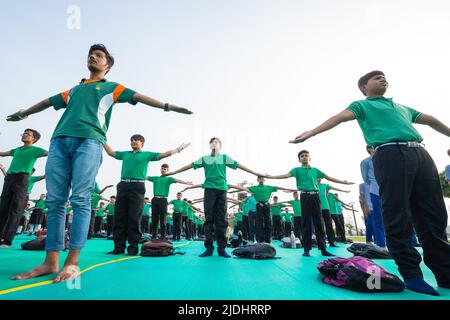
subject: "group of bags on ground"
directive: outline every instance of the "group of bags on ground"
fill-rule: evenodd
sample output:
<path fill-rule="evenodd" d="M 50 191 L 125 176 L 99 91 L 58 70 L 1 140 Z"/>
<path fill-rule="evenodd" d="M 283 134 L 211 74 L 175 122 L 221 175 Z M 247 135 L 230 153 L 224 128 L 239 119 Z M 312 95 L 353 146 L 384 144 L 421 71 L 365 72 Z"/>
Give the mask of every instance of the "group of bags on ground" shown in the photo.
<path fill-rule="evenodd" d="M 395 275 L 388 272 L 382 267 L 370 259 L 392 259 L 387 250 L 369 244 L 359 243 L 354 243 L 346 249 L 355 255 L 350 258 L 344 258 L 336 257 L 325 260 L 319 263 L 317 267 L 319 272 L 324 275 L 323 282 L 337 287 L 344 288 L 354 291 L 367 293 L 388 292 L 401 292 L 404 288 L 404 283 Z M 277 259 L 275 246 L 265 243 L 256 243 L 252 244 L 246 244 L 239 246 L 232 251 L 233 255 L 240 258 L 259 260 Z M 141 255 L 145 257 L 161 257 L 180 254 L 181 255 L 186 254 L 173 246 L 173 243 L 167 240 L 155 239 L 148 238 L 142 238 Z M 45 250 L 45 236 L 26 242 L 21 245 L 23 250 Z M 68 242 L 68 236 L 66 233 L 66 249 Z M 282 247 L 290 248 L 292 246 L 287 245 Z"/>

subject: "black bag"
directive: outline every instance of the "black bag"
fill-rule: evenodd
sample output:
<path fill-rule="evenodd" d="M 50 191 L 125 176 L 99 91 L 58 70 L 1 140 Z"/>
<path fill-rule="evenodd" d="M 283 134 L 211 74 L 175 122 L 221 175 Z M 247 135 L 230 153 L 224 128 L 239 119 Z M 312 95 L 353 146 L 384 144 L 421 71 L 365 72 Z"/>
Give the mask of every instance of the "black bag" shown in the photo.
<path fill-rule="evenodd" d="M 292 248 L 291 245 L 291 241 L 290 237 L 285 237 L 281 239 L 282 243 L 280 246 L 280 247 L 285 248 Z M 301 248 L 302 246 L 300 239 L 296 237 L 295 240 L 295 244 L 296 244 L 295 248 Z"/>
<path fill-rule="evenodd" d="M 140 242 L 138 243 L 142 244 L 146 242 L 151 240 L 152 236 L 151 235 L 147 233 L 143 233 L 141 236 Z"/>
<path fill-rule="evenodd" d="M 47 235 L 44 235 L 36 238 L 27 242 L 21 244 L 21 248 L 24 250 L 39 251 L 45 251 L 46 239 Z M 64 251 L 68 249 L 69 241 L 69 234 L 67 231 L 65 234 L 65 246 Z"/>
<path fill-rule="evenodd" d="M 175 251 L 179 248 L 174 248 L 172 243 L 171 242 L 167 240 L 158 239 L 154 239 L 146 242 L 142 244 L 141 251 L 141 256 L 150 257 L 161 257 L 178 254 L 182 255 L 186 253 L 183 252 L 177 252 Z"/>
<path fill-rule="evenodd" d="M 254 259 L 258 260 L 269 259 L 275 259 L 276 253 L 276 249 L 272 245 L 264 243 L 256 243 L 254 244 L 249 244 L 238 248 L 233 250 L 232 254 L 238 257 L 243 258 Z"/>
<path fill-rule="evenodd" d="M 357 256 L 360 256 L 365 257 L 371 259 L 392 259 L 392 257 L 388 251 L 384 249 L 377 247 L 373 245 L 362 243 L 353 243 L 349 248 L 348 246 L 347 250 Z"/>

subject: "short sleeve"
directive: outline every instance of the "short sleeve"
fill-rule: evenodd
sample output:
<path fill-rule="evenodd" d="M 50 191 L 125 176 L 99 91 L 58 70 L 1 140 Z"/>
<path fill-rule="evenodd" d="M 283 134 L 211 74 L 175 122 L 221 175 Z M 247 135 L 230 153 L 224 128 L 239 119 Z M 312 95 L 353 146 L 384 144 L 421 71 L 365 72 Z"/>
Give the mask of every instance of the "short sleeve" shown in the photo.
<path fill-rule="evenodd" d="M 175 181 L 176 179 L 172 177 L 170 177 L 168 178 L 169 184 L 171 184 L 175 183 Z"/>
<path fill-rule="evenodd" d="M 123 158 L 124 152 L 120 151 L 115 151 L 114 156 L 115 159 L 119 160 L 123 160 Z"/>
<path fill-rule="evenodd" d="M 62 108 L 66 108 L 67 106 L 68 101 L 70 92 L 70 90 L 68 90 L 61 93 L 59 93 L 49 98 L 50 102 L 50 104 L 55 108 L 53 109 L 58 110 Z"/>
<path fill-rule="evenodd" d="M 272 191 L 270 192 L 274 192 L 278 191 L 278 187 L 276 187 L 272 186 L 270 190 Z"/>
<path fill-rule="evenodd" d="M 154 182 L 156 177 L 154 176 L 147 176 L 147 180 L 153 182 Z"/>
<path fill-rule="evenodd" d="M 172 200 L 168 203 L 170 204 L 174 204 L 174 200 Z"/>
<path fill-rule="evenodd" d="M 422 113 L 412 108 L 408 107 L 405 108 L 408 110 L 408 111 L 411 117 L 411 119 L 412 123 L 416 123 L 417 121 L 417 119 Z"/>
<path fill-rule="evenodd" d="M 46 156 L 46 150 L 42 148 L 38 147 L 36 147 L 35 150 L 35 156 L 38 157 L 42 157 Z"/>
<path fill-rule="evenodd" d="M 289 175 L 290 173 L 292 177 L 296 177 L 297 170 L 295 169 L 297 168 L 294 168 L 290 170 L 289 173 Z"/>
<path fill-rule="evenodd" d="M 160 153 L 151 152 L 147 152 L 145 153 L 146 155 L 146 159 L 149 161 L 156 161 L 160 160 Z"/>
<path fill-rule="evenodd" d="M 331 186 L 327 184 L 326 187 L 326 191 L 328 191 L 332 189 L 332 187 Z"/>
<path fill-rule="evenodd" d="M 204 164 L 203 159 L 203 157 L 201 158 L 196 161 L 192 163 L 192 166 L 194 170 L 200 168 L 202 168 Z"/>
<path fill-rule="evenodd" d="M 225 162 L 226 166 L 230 168 L 235 169 L 237 168 L 238 162 L 234 160 L 230 157 L 227 155 L 225 155 Z"/>
<path fill-rule="evenodd" d="M 321 171 L 322 170 L 317 169 L 317 178 L 325 178 L 326 176 L 326 174 Z"/>
<path fill-rule="evenodd" d="M 254 187 L 252 186 L 247 188 L 247 189 L 253 193 L 254 193 Z"/>
<path fill-rule="evenodd" d="M 356 101 L 355 101 L 348 107 L 345 109 L 350 111 L 355 115 L 356 119 L 362 119 L 364 118 L 364 114 L 362 106 L 360 102 Z"/>
<path fill-rule="evenodd" d="M 113 93 L 113 98 L 115 103 L 129 103 L 133 105 L 137 105 L 137 101 L 133 101 L 133 97 L 136 92 L 135 91 L 125 87 L 123 85 L 119 84 L 118 84 Z"/>
<path fill-rule="evenodd" d="M 15 152 L 17 149 L 17 148 L 10 150 L 11 156 L 14 156 Z"/>

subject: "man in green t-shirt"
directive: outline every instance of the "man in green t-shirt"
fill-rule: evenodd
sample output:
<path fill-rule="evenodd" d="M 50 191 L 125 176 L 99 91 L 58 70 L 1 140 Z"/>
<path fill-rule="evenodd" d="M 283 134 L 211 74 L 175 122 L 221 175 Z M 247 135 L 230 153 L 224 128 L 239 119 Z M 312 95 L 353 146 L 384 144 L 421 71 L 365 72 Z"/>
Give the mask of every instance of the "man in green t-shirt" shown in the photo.
<path fill-rule="evenodd" d="M 420 268 L 421 256 L 411 243 L 411 237 L 415 226 L 426 258 L 425 263 L 435 275 L 439 287 L 450 288 L 450 245 L 446 236 L 447 220 L 447 213 L 440 183 L 439 175 L 433 160 L 421 145 L 422 137 L 414 127 L 413 123 L 426 125 L 450 138 L 450 128 L 434 117 L 402 105 L 384 97 L 388 86 L 384 73 L 377 70 L 366 74 L 359 79 L 358 88 L 368 98 L 354 102 L 346 109 L 326 121 L 314 129 L 303 133 L 289 142 L 294 143 L 303 142 L 316 135 L 333 128 L 341 123 L 357 119 L 367 145 L 376 149 L 373 159 L 375 178 L 380 187 L 383 211 L 383 223 L 386 233 L 387 246 L 408 288 L 414 291 L 432 295 L 440 295 L 437 291 L 425 282 Z"/>
<path fill-rule="evenodd" d="M 27 109 L 16 112 L 7 117 L 7 121 L 19 121 L 34 113 L 40 112 L 52 106 L 56 109 L 66 109 L 57 125 L 52 137 L 50 149 L 50 156 L 46 165 L 47 195 L 49 210 L 48 230 L 46 244 L 46 258 L 44 263 L 31 271 L 26 273 L 17 275 L 12 279 L 21 280 L 58 272 L 55 281 L 60 282 L 79 276 L 78 260 L 80 251 L 85 245 L 89 228 L 90 214 L 90 205 L 89 200 L 92 190 L 102 159 L 102 146 L 106 141 L 106 133 L 109 127 L 113 106 L 117 103 L 129 103 L 134 105 L 139 102 L 158 109 L 188 114 L 193 114 L 190 110 L 165 103 L 131 90 L 118 83 L 106 81 L 105 76 L 114 65 L 114 59 L 110 54 L 105 46 L 101 44 L 95 44 L 89 48 L 86 62 L 90 73 L 89 79 L 83 79 L 80 84 L 68 90 L 46 99 Z M 64 219 L 65 205 L 70 195 L 75 217 L 69 244 L 69 253 L 62 269 L 59 273 L 59 251 L 64 250 Z"/>
<path fill-rule="evenodd" d="M 182 193 L 178 192 L 176 196 L 177 198 L 173 200 L 172 200 L 168 203 L 173 205 L 173 239 L 174 241 L 178 241 L 180 240 L 181 232 L 182 212 L 185 205 L 185 201 L 182 198 Z"/>
<path fill-rule="evenodd" d="M 285 201 L 280 203 L 286 204 L 286 206 L 291 206 L 293 209 L 294 214 L 293 217 L 293 227 L 294 235 L 300 239 L 301 242 L 302 240 L 302 216 L 301 203 L 299 195 L 299 193 L 297 190 L 293 192 L 293 200 Z"/>
<path fill-rule="evenodd" d="M 168 203 L 167 199 L 169 192 L 171 184 L 176 183 L 184 184 L 189 185 L 193 185 L 192 182 L 187 182 L 170 177 L 165 176 L 169 171 L 169 164 L 162 164 L 160 171 L 162 176 L 148 176 L 147 179 L 153 183 L 153 192 L 154 196 L 151 201 L 152 207 L 152 239 L 156 239 L 158 234 L 157 233 L 158 225 L 160 225 L 161 234 L 160 232 L 161 239 L 166 239 L 166 216 Z"/>
<path fill-rule="evenodd" d="M 278 198 L 279 197 L 275 196 L 273 198 L 273 202 L 270 207 L 270 210 L 272 218 L 273 232 L 273 236 L 275 240 L 281 240 L 282 236 L 282 214 L 281 212 L 285 205 L 281 203 L 278 203 Z"/>
<path fill-rule="evenodd" d="M 115 206 L 116 197 L 115 196 L 111 196 L 110 199 L 110 203 L 107 205 L 105 210 L 107 214 L 107 228 L 106 226 L 107 234 L 107 238 L 108 236 L 109 238 L 113 231 L 114 222 Z"/>
<path fill-rule="evenodd" d="M 284 220 L 284 237 L 288 237 L 291 235 L 291 231 L 293 231 L 293 227 L 292 222 L 293 217 L 292 213 L 290 213 L 288 208 L 286 208 L 285 207 L 284 212 L 282 212 Z"/>
<path fill-rule="evenodd" d="M 206 239 L 204 243 L 206 250 L 199 256 L 202 257 L 212 256 L 214 249 L 214 243 L 213 230 L 217 242 L 218 250 L 218 255 L 227 258 L 231 257 L 225 250 L 227 245 L 226 234 L 227 223 L 226 222 L 226 201 L 227 191 L 229 187 L 227 183 L 226 172 L 227 167 L 234 170 L 238 168 L 245 171 L 258 176 L 259 174 L 234 160 L 225 154 L 220 153 L 222 144 L 219 138 L 213 136 L 208 143 L 212 153 L 202 157 L 198 160 L 166 175 L 174 175 L 190 169 L 196 169 L 203 168 L 205 175 L 205 181 L 203 185 L 204 191 L 204 203 L 205 219 L 204 228 Z"/>
<path fill-rule="evenodd" d="M 146 233 L 149 234 L 150 232 L 150 217 L 153 216 L 153 210 L 152 205 L 148 197 L 144 197 L 144 203 L 141 220 L 141 229 L 142 233 Z"/>
<path fill-rule="evenodd" d="M 104 225 L 103 220 L 105 216 L 105 204 L 104 202 L 100 202 L 98 208 L 94 209 L 96 213 L 95 216 L 94 234 L 96 235 L 103 230 L 104 230 Z"/>
<path fill-rule="evenodd" d="M 256 222 L 255 220 L 256 228 L 256 240 L 261 243 L 271 243 L 272 230 L 271 211 L 271 207 L 269 201 L 271 196 L 273 192 L 280 190 L 291 191 L 296 191 L 289 189 L 285 188 L 276 186 L 265 185 L 265 177 L 261 175 L 257 177 L 258 185 L 254 186 L 248 187 L 248 192 L 252 194 L 256 201 Z"/>
<path fill-rule="evenodd" d="M 109 156 L 122 161 L 121 177 L 121 181 L 117 186 L 117 190 L 115 212 L 115 220 L 113 232 L 114 240 L 114 249 L 108 254 L 124 254 L 127 241 L 128 241 L 127 255 L 138 255 L 138 246 L 142 233 L 140 225 L 144 205 L 145 187 L 145 183 L 149 162 L 154 161 L 158 161 L 180 152 L 190 145 L 184 143 L 177 148 L 163 153 L 148 152 L 142 150 L 145 143 L 145 138 L 139 134 L 134 134 L 130 139 L 131 151 L 114 151 L 108 144 L 104 143 L 104 149 Z"/>
<path fill-rule="evenodd" d="M 46 204 L 46 194 L 41 194 L 38 200 L 30 200 L 35 203 L 35 205 L 32 209 L 33 209 L 29 220 L 29 228 L 28 235 L 30 235 L 34 234 L 41 229 L 45 216 Z"/>
<path fill-rule="evenodd" d="M 353 182 L 344 181 L 333 178 L 327 175 L 317 168 L 312 167 L 310 164 L 310 153 L 306 150 L 301 150 L 298 154 L 298 160 L 303 166 L 291 169 L 287 174 L 275 176 L 268 176 L 272 179 L 284 179 L 292 177 L 295 177 L 297 185 L 297 189 L 301 192 L 302 202 L 301 200 L 302 209 L 303 231 L 302 229 L 303 238 L 304 256 L 309 257 L 312 246 L 312 227 L 314 227 L 318 248 L 321 250 L 322 256 L 335 256 L 326 250 L 325 237 L 322 221 L 319 192 L 318 179 L 323 178 L 341 184 L 353 184 Z"/>
<path fill-rule="evenodd" d="M 92 238 L 94 236 L 95 232 L 94 228 L 97 210 L 99 206 L 99 202 L 102 201 L 109 202 L 109 200 L 103 197 L 101 194 L 109 188 L 113 187 L 113 185 L 107 185 L 102 189 L 101 190 L 99 185 L 96 181 L 95 184 L 92 194 L 91 192 L 91 214 L 90 225 L 88 235 L 88 240 Z"/>
<path fill-rule="evenodd" d="M 29 184 L 28 182 L 27 195 L 28 200 L 30 195 L 33 188 L 35 184 L 35 183 L 41 181 L 45 179 L 45 175 L 39 176 L 33 176 L 34 172 L 35 172 L 35 168 L 33 168 L 33 169 L 30 176 L 28 178 Z"/>
<path fill-rule="evenodd" d="M 33 171 L 36 162 L 38 158 L 47 156 L 48 152 L 41 148 L 33 145 L 40 139 L 40 134 L 36 130 L 30 129 L 26 129 L 23 133 L 21 139 L 23 146 L 4 152 L 0 152 L 1 157 L 12 156 L 13 158 L 6 174 L 0 200 L 0 248 L 9 248 L 16 234 L 20 219 L 28 201 L 27 192 L 29 182 L 29 178 Z"/>

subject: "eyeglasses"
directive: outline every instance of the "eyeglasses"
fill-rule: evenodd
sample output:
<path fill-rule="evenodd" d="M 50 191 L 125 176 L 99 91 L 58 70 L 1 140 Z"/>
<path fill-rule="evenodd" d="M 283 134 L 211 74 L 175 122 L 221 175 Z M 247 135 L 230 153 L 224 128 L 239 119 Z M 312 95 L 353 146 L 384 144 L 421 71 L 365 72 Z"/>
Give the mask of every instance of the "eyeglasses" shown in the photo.
<path fill-rule="evenodd" d="M 25 132 L 21 134 L 20 135 L 20 136 L 31 135 L 35 135 L 31 132 Z"/>

